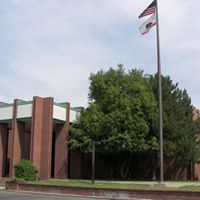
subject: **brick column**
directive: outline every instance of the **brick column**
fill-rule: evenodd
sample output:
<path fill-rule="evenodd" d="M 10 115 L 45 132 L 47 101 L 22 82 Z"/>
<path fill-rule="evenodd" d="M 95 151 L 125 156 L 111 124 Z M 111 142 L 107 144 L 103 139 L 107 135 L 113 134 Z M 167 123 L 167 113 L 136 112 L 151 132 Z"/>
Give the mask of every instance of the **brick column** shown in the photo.
<path fill-rule="evenodd" d="M 0 124 L 0 177 L 4 177 L 6 174 L 6 160 L 7 154 L 6 156 L 7 152 L 7 140 L 8 136 L 7 129 L 7 125 L 4 124 Z"/>
<path fill-rule="evenodd" d="M 67 142 L 69 138 L 69 132 L 70 124 L 69 120 L 70 114 L 70 105 L 68 102 L 66 105 L 66 122 L 63 124 L 56 124 L 56 128 L 55 143 L 55 153 L 54 172 L 54 177 L 59 179 L 63 179 L 68 178 L 68 147 Z"/>
<path fill-rule="evenodd" d="M 10 173 L 11 169 L 11 165 L 12 155 L 13 145 L 12 147 L 13 143 L 13 136 L 12 131 L 13 130 L 9 129 L 8 134 L 8 145 L 7 160 L 7 168 L 8 166 L 7 172 L 9 175 L 10 178 L 11 176 L 11 171 Z"/>
<path fill-rule="evenodd" d="M 51 177 L 51 164 L 52 146 L 52 142 L 53 124 L 53 98 L 46 98 L 45 100 L 44 98 L 43 111 L 43 127 L 42 138 L 42 142 L 41 161 L 41 173 L 40 178 L 43 179 L 50 179 Z"/>
<path fill-rule="evenodd" d="M 40 179 L 50 179 L 51 177 L 51 160 L 52 142 L 53 120 L 53 98 L 50 97 L 48 98 L 33 97 L 33 108 L 32 119 L 31 138 L 31 142 L 30 159 L 34 166 L 35 165 L 39 172 L 39 175 L 38 173 Z"/>
<path fill-rule="evenodd" d="M 10 162 L 10 168 L 9 177 L 14 177 L 14 166 L 20 159 L 21 150 L 20 145 L 20 141 L 19 134 L 17 126 L 17 121 L 16 119 L 17 115 L 17 111 L 18 101 L 19 100 L 15 99 L 13 105 L 13 112 L 12 127 L 11 131 L 12 137 L 11 151 Z"/>
<path fill-rule="evenodd" d="M 32 117 L 31 134 L 31 141 L 30 156 L 30 160 L 40 173 L 40 169 L 41 151 L 41 147 L 42 123 L 42 119 L 43 99 L 38 97 L 33 97 L 32 113 Z"/>

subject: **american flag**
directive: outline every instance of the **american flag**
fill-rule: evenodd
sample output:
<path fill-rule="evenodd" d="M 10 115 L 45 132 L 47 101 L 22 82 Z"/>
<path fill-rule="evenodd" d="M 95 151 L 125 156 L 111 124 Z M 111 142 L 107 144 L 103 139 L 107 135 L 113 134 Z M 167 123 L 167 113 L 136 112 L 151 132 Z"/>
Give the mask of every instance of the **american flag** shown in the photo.
<path fill-rule="evenodd" d="M 149 15 L 154 14 L 156 11 L 156 0 L 155 0 L 139 15 L 139 18 Z"/>

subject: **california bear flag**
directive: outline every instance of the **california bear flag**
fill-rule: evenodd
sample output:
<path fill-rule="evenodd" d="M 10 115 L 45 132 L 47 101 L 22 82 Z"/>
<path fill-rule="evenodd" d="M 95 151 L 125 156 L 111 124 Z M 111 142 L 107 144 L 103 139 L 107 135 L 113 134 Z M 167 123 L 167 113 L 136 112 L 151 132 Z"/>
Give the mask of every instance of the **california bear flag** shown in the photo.
<path fill-rule="evenodd" d="M 143 35 L 149 32 L 150 29 L 155 25 L 156 25 L 156 13 L 154 13 L 151 17 L 140 26 L 139 29 L 142 35 Z"/>

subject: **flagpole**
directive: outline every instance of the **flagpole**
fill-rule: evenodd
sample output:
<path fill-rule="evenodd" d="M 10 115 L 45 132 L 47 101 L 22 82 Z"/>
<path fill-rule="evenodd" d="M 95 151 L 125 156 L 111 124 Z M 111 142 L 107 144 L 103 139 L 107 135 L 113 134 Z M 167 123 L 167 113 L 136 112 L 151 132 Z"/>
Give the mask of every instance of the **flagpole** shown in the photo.
<path fill-rule="evenodd" d="M 160 145 L 160 182 L 162 185 L 163 181 L 163 125 L 162 108 L 162 85 L 161 68 L 160 50 L 160 46 L 159 29 L 159 24 L 158 7 L 158 0 L 156 0 L 156 20 L 157 24 L 156 27 L 157 45 L 157 61 L 158 77 L 159 99 L 159 127 Z"/>

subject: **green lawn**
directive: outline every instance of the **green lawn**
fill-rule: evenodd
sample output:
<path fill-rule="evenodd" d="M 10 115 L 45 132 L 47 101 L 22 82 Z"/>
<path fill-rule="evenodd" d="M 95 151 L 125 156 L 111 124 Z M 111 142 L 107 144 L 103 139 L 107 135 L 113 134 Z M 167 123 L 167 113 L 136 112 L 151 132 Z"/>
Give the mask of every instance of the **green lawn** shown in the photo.
<path fill-rule="evenodd" d="M 70 186 L 81 187 L 85 187 L 102 188 L 115 188 L 132 189 L 149 189 L 153 187 L 149 184 L 140 184 L 122 183 L 115 183 L 107 181 L 95 181 L 94 185 L 93 183 L 92 185 L 91 181 L 83 180 L 57 180 L 53 179 L 55 180 L 48 180 L 42 181 L 30 182 L 36 184 L 54 185 Z"/>
<path fill-rule="evenodd" d="M 200 191 L 200 186 L 190 186 L 172 187 L 160 187 L 159 185 L 155 185 L 139 183 L 135 183 L 119 182 L 121 183 L 116 182 L 116 183 L 112 181 L 113 182 L 107 181 L 95 181 L 95 183 L 93 184 L 88 180 L 59 180 L 54 179 L 50 180 L 41 181 L 29 182 L 35 184 L 54 185 L 65 186 L 84 187 L 101 188 L 105 188 L 132 189 L 140 189 L 144 190 L 145 189 L 149 190 L 150 189 L 169 190 L 175 190 L 194 191 Z M 180 182 L 178 181 L 176 182 L 178 183 Z M 194 183 L 196 182 L 192 182 L 190 183 Z M 175 184 L 175 181 L 173 181 L 174 182 Z"/>
<path fill-rule="evenodd" d="M 179 190 L 190 191 L 200 191 L 200 186 L 183 186 L 178 188 Z"/>

